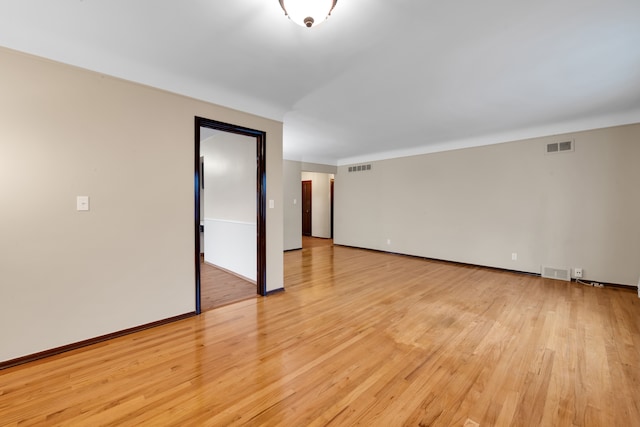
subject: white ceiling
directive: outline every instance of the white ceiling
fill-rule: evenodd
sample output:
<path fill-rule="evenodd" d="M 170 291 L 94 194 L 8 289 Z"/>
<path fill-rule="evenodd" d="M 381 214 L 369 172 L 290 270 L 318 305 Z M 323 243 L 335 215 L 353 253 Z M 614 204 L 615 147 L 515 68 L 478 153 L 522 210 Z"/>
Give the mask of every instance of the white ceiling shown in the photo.
<path fill-rule="evenodd" d="M 339 0 L 330 20 L 313 29 L 302 28 L 287 20 L 277 0 L 0 0 L 0 45 L 283 121 L 285 158 L 329 164 L 343 164 L 628 123 L 640 122 L 640 0 Z"/>

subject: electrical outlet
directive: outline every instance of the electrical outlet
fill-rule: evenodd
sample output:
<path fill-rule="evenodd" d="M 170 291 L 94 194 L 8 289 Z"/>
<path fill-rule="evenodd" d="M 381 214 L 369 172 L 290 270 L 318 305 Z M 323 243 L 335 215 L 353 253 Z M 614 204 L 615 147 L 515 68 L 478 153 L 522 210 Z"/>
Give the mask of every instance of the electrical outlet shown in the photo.
<path fill-rule="evenodd" d="M 517 261 L 517 256 L 518 258 L 517 252 L 516 254 L 515 252 L 511 254 L 511 257 L 512 261 Z"/>
<path fill-rule="evenodd" d="M 583 269 L 581 268 L 574 268 L 574 277 L 577 278 L 582 278 L 583 276 Z"/>

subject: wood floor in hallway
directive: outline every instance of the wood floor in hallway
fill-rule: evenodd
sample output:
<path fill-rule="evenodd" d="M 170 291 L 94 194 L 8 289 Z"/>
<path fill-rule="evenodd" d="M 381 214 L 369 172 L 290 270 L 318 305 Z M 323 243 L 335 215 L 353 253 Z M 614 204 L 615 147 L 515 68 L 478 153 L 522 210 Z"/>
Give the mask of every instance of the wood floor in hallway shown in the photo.
<path fill-rule="evenodd" d="M 328 238 L 322 238 L 306 236 L 302 236 L 302 248 L 305 249 L 317 247 L 332 246 L 333 244 L 333 240 Z"/>
<path fill-rule="evenodd" d="M 640 419 L 640 302 L 635 291 L 592 287 L 502 271 L 329 245 L 285 253 L 285 292 L 235 303 L 190 318 L 0 372 L 0 425 L 227 426 L 237 425 L 298 426 L 397 426 L 637 426 Z"/>
<path fill-rule="evenodd" d="M 257 297 L 257 285 L 246 279 L 238 276 L 208 263 L 201 262 L 200 268 L 201 274 L 201 310 L 206 311 L 243 300 Z"/>

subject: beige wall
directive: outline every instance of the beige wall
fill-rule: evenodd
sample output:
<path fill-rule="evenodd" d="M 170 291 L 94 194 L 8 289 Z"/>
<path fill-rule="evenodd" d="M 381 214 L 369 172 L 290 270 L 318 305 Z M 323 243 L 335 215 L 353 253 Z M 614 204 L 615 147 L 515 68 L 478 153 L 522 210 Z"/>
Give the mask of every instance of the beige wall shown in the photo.
<path fill-rule="evenodd" d="M 0 48 L 0 201 L 0 343 L 0 361 L 7 360 L 193 311 L 194 307 L 194 207 L 193 188 L 194 116 L 199 116 L 267 131 L 267 198 L 275 201 L 275 208 L 267 210 L 267 290 L 274 290 L 283 286 L 282 143 L 281 123 Z M 90 195 L 91 211 L 76 212 L 77 195 Z"/>
<path fill-rule="evenodd" d="M 301 172 L 301 164 L 299 161 L 283 160 L 283 204 L 284 226 L 284 250 L 300 249 L 302 246 L 302 236 L 301 231 L 302 227 L 301 204 L 301 186 L 300 182 Z"/>
<path fill-rule="evenodd" d="M 333 174 L 337 173 L 337 166 L 320 164 L 315 163 L 301 162 L 301 170 L 303 171 L 320 173 L 329 174 Z"/>
<path fill-rule="evenodd" d="M 636 286 L 640 271 L 640 128 L 639 124 L 446 152 L 373 162 L 371 171 L 347 173 L 348 166 L 339 167 L 335 187 L 335 243 L 340 244 L 536 273 L 540 273 L 541 265 L 564 267 L 582 267 L 586 279 Z M 575 139 L 575 152 L 545 155 L 546 143 Z M 518 253 L 516 262 L 511 260 L 512 253 Z"/>

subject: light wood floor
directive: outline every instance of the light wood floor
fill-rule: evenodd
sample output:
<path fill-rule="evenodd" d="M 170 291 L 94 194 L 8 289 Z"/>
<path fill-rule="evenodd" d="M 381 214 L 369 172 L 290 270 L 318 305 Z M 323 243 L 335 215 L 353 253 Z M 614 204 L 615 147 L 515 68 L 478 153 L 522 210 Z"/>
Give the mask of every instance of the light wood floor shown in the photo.
<path fill-rule="evenodd" d="M 302 246 L 304 249 L 317 247 L 330 246 L 334 244 L 332 239 L 312 237 L 308 236 L 302 236 Z"/>
<path fill-rule="evenodd" d="M 206 311 L 232 303 L 252 298 L 258 297 L 256 284 L 207 263 L 201 262 L 201 310 Z"/>
<path fill-rule="evenodd" d="M 633 291 L 592 287 L 504 272 L 334 246 L 323 246 L 285 253 L 286 292 L 230 304 L 195 317 L 44 360 L 0 372 L 0 425 L 226 426 L 230 425 L 339 426 L 430 426 L 640 426 L 640 301 Z"/>

